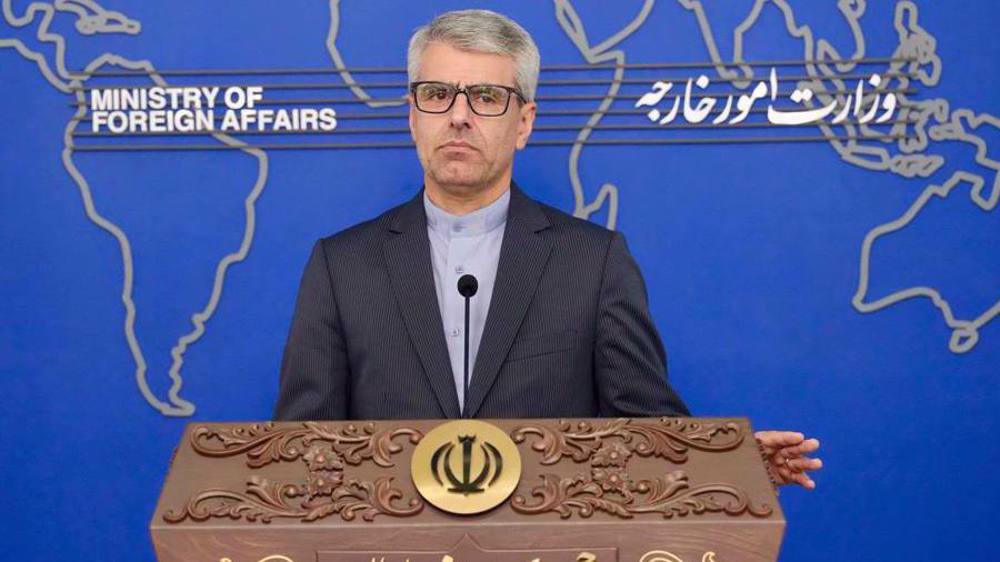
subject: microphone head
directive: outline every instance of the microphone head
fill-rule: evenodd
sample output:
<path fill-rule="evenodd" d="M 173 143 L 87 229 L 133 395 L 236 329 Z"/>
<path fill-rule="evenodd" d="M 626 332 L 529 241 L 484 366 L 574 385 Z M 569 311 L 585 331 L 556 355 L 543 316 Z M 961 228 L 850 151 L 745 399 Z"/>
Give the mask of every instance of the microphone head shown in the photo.
<path fill-rule="evenodd" d="M 472 274 L 465 274 L 458 279 L 457 286 L 459 292 L 464 298 L 469 298 L 475 295 L 478 289 L 478 281 Z"/>

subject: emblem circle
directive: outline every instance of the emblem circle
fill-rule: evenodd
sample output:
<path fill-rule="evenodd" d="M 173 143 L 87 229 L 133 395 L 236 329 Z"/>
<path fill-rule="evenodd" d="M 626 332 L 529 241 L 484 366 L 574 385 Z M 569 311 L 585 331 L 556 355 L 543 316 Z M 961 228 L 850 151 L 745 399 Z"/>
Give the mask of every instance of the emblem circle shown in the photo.
<path fill-rule="evenodd" d="M 516 445 L 506 432 L 494 425 L 483 421 L 470 419 L 445 422 L 426 433 L 415 448 L 411 462 L 411 476 L 417 490 L 424 499 L 436 507 L 449 513 L 465 515 L 485 512 L 504 502 L 519 484 L 522 468 L 520 454 Z M 470 481 L 485 474 L 481 488 L 471 493 L 464 493 L 455 489 L 463 483 L 457 480 L 450 482 L 444 465 L 449 464 L 452 477 L 463 478 L 463 446 L 460 440 L 462 436 L 475 438 L 469 447 L 470 457 Z"/>

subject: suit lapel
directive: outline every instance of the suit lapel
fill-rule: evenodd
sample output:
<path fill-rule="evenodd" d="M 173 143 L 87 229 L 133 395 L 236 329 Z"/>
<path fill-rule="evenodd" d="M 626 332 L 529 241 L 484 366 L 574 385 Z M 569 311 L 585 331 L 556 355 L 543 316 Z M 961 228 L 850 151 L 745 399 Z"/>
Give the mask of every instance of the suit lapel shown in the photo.
<path fill-rule="evenodd" d="M 445 415 L 449 418 L 457 418 L 461 415 L 438 303 L 434 281 L 423 201 L 422 189 L 415 198 L 401 207 L 389 227 L 393 233 L 383 246 L 384 256 L 389 270 L 392 288 L 407 329 L 421 362 L 423 369 Z"/>
<path fill-rule="evenodd" d="M 534 295 L 552 247 L 552 238 L 540 236 L 538 232 L 550 226 L 548 220 L 537 204 L 529 198 L 512 181 L 510 204 L 499 259 L 495 283 L 475 365 L 470 382 L 469 396 L 464 417 L 474 417 L 494 383 L 503 362 L 507 355 Z"/>

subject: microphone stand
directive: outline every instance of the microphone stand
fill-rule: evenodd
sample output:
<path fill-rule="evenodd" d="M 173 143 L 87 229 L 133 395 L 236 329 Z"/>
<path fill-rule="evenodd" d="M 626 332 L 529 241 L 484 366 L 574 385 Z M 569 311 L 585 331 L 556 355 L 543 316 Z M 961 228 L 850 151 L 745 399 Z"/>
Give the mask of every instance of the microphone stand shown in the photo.
<path fill-rule="evenodd" d="M 457 287 L 460 294 L 464 297 L 465 305 L 464 340 L 464 381 L 462 407 L 462 418 L 466 417 L 466 407 L 469 391 L 469 374 L 470 320 L 470 309 L 471 297 L 475 295 L 478 289 L 478 281 L 472 274 L 466 274 L 458 279 Z"/>

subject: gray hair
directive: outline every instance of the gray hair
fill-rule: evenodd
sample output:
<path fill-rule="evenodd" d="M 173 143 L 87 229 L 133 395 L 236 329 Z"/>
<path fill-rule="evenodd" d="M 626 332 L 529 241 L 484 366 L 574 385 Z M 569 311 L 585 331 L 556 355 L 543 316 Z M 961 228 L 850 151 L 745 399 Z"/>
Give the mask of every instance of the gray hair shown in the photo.
<path fill-rule="evenodd" d="M 540 56 L 536 45 L 530 35 L 518 24 L 509 18 L 493 11 L 478 9 L 445 12 L 434 18 L 430 24 L 418 28 L 410 39 L 407 60 L 408 77 L 410 82 L 416 81 L 421 57 L 428 43 L 439 41 L 457 49 L 509 56 L 515 61 L 515 85 L 529 102 L 534 100 L 540 67 Z"/>

